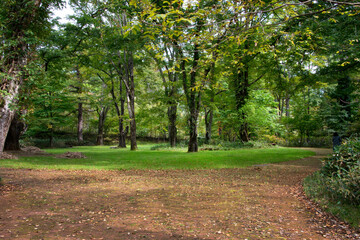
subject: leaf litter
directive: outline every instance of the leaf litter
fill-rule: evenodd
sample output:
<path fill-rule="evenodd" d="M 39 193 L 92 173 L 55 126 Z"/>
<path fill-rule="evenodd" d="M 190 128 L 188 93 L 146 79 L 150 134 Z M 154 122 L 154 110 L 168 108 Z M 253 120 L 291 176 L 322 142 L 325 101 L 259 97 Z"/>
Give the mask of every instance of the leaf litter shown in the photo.
<path fill-rule="evenodd" d="M 124 170 L 118 171 L 54 170 L 0 169 L 0 174 L 4 183 L 0 188 L 0 239 L 186 239 L 190 240 L 197 239 L 359 239 L 359 233 L 344 223 L 325 213 L 315 204 L 308 200 L 304 195 L 301 188 L 301 182 L 304 177 L 317 170 L 319 162 L 319 155 L 305 159 L 285 163 L 237 169 L 197 170 Z"/>

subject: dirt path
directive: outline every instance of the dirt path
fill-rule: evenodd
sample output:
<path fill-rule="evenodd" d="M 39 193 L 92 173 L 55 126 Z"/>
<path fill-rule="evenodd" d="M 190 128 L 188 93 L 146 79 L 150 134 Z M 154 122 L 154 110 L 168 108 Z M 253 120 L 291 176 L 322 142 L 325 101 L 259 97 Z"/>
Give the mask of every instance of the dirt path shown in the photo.
<path fill-rule="evenodd" d="M 252 167 L 243 169 L 199 170 L 164 170 L 88 171 L 17 170 L 7 169 L 0 169 L 0 174 L 6 184 L 0 194 L 0 239 L 151 239 L 302 239 L 345 239 L 342 235 L 330 235 L 324 232 L 319 225 L 314 223 L 315 214 L 307 209 L 305 203 L 296 196 L 296 192 L 302 179 L 319 167 L 319 159 L 330 150 L 314 149 L 319 155 L 310 158 L 286 163 Z"/>

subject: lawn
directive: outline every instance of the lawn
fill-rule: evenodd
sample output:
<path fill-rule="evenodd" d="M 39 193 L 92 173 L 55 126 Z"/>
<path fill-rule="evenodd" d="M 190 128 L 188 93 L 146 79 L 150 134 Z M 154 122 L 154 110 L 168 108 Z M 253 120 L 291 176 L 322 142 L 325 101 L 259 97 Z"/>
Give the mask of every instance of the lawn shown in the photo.
<path fill-rule="evenodd" d="M 131 151 L 128 149 L 111 149 L 107 146 L 78 147 L 63 149 L 49 149 L 45 151 L 52 154 L 60 154 L 68 151 L 84 153 L 87 157 L 86 159 L 61 159 L 48 156 L 21 157 L 17 160 L 0 160 L 0 167 L 9 168 L 50 169 L 140 169 L 208 169 L 231 168 L 241 168 L 253 165 L 289 161 L 304 158 L 315 154 L 312 152 L 299 149 L 285 148 L 251 149 L 244 149 L 225 151 L 203 151 L 196 153 L 187 153 L 184 151 L 158 151 L 150 150 L 151 145 L 140 145 L 138 151 Z"/>

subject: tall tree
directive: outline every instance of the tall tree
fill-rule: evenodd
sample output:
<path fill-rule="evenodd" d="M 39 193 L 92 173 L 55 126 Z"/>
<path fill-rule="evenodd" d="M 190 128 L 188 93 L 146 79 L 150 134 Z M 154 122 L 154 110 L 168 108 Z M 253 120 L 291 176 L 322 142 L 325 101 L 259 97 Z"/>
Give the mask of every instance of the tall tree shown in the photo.
<path fill-rule="evenodd" d="M 102 45 L 105 50 L 108 59 L 113 69 L 117 74 L 120 81 L 120 90 L 124 90 L 126 94 L 126 99 L 130 125 L 130 150 L 137 150 L 136 131 L 135 106 L 135 78 L 134 74 L 135 68 L 135 64 L 137 63 L 136 54 L 139 49 L 139 36 L 136 30 L 136 25 L 134 22 L 134 12 L 136 9 L 132 4 L 126 1 L 120 1 L 106 6 L 106 10 L 100 19 L 98 17 L 96 25 L 101 30 L 101 37 Z"/>
<path fill-rule="evenodd" d="M 14 117 L 17 106 L 19 92 L 24 80 L 24 73 L 34 51 L 34 47 L 37 39 L 48 29 L 49 9 L 51 5 L 59 5 L 62 0 L 3 0 L 0 9 L 0 22 L 1 40 L 2 44 L 1 51 L 1 92 L 0 133 L 0 152 L 3 151 L 5 141 L 11 122 Z"/>

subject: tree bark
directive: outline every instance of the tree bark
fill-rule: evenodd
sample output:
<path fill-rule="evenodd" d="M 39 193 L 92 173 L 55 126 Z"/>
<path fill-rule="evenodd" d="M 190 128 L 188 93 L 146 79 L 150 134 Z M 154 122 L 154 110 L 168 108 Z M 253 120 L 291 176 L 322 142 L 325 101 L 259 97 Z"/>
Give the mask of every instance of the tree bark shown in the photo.
<path fill-rule="evenodd" d="M 12 120 L 14 118 L 15 112 L 8 107 L 6 106 L 5 106 L 1 109 L 0 122 L 0 154 L 2 153 L 4 149 L 5 143 Z"/>
<path fill-rule="evenodd" d="M 3 48 L 2 57 L 3 62 L 2 69 L 3 77 L 1 82 L 0 89 L 5 92 L 5 94 L 1 93 L 0 98 L 0 154 L 3 152 L 6 138 L 12 121 L 14 117 L 18 102 L 18 97 L 20 88 L 23 82 L 23 74 L 24 66 L 27 64 L 29 55 L 29 49 L 26 40 L 26 34 L 33 26 L 33 21 L 39 13 L 40 9 L 47 9 L 49 3 L 44 3 L 41 1 L 9 1 L 4 3 L 9 11 L 5 12 L 8 21 L 6 21 L 2 27 L 8 30 L 4 34 L 2 44 L 6 43 L 7 46 Z M 42 19 L 36 19 L 39 21 L 43 21 L 47 15 L 43 14 Z M 42 8 L 38 7 L 42 4 Z"/>
<path fill-rule="evenodd" d="M 18 103 L 19 90 L 21 86 L 23 81 L 22 70 L 27 61 L 26 57 L 17 56 L 13 58 L 15 59 L 10 59 L 8 63 L 4 65 L 8 68 L 7 72 L 7 76 L 3 79 L 1 84 L 0 89 L 6 91 L 6 94 L 0 94 L 0 105 L 1 107 L 0 112 L 0 154 L 4 150 L 5 142 L 8 132 L 16 112 L 16 108 Z M 26 44 L 18 46 L 26 49 Z"/>
<path fill-rule="evenodd" d="M 78 113 L 77 132 L 77 137 L 78 143 L 82 143 L 83 141 L 83 102 L 82 104 L 81 99 L 79 96 L 78 101 Z M 82 92 L 83 79 L 81 75 L 80 70 L 78 65 L 77 64 L 75 68 L 77 76 L 77 78 L 79 83 L 79 87 L 75 87 L 78 94 L 81 94 Z"/>
<path fill-rule="evenodd" d="M 135 87 L 133 71 L 134 69 L 132 52 L 130 52 L 124 51 L 124 59 L 126 64 L 124 78 L 125 76 L 124 82 L 126 87 L 127 97 L 127 104 L 130 122 L 130 134 L 131 150 L 136 150 L 137 148 L 136 133 L 136 129 L 135 108 Z"/>
<path fill-rule="evenodd" d="M 287 93 L 287 96 L 285 100 L 286 110 L 286 117 L 290 117 L 290 98 Z"/>
<path fill-rule="evenodd" d="M 126 138 L 127 132 L 124 131 L 123 120 L 123 118 L 125 110 L 125 100 L 123 96 L 123 84 L 121 78 L 123 76 L 119 76 L 120 80 L 119 81 L 119 91 L 120 107 L 119 107 L 115 93 L 114 88 L 114 82 L 112 76 L 110 76 L 112 85 L 110 92 L 112 96 L 115 108 L 118 118 L 118 133 L 119 131 L 118 138 L 118 147 L 121 148 L 126 148 Z"/>
<path fill-rule="evenodd" d="M 201 93 L 202 92 L 194 90 L 196 89 L 196 76 L 198 65 L 199 57 L 200 59 L 198 46 L 196 43 L 194 47 L 193 63 L 190 75 L 190 86 L 187 86 L 186 92 L 187 98 L 187 103 L 189 110 L 190 114 L 189 121 L 189 139 L 188 152 L 198 152 L 198 138 L 197 140 L 198 135 L 197 124 L 200 106 L 201 100 Z M 185 70 L 184 67 L 183 70 Z"/>
<path fill-rule="evenodd" d="M 77 133 L 78 143 L 84 142 L 83 141 L 83 103 L 79 102 L 78 105 L 78 118 L 77 129 Z"/>
<path fill-rule="evenodd" d="M 104 126 L 107 115 L 109 108 L 110 107 L 107 107 L 103 106 L 99 112 L 98 110 L 99 118 L 98 128 L 97 141 L 97 145 L 104 145 Z"/>
<path fill-rule="evenodd" d="M 11 123 L 6 139 L 4 147 L 4 150 L 10 150 L 17 151 L 21 150 L 20 147 L 20 141 L 19 143 L 20 138 L 26 127 L 24 123 L 20 120 L 19 114 L 16 113 Z"/>
<path fill-rule="evenodd" d="M 235 91 L 236 105 L 236 109 L 241 112 L 239 112 L 240 126 L 239 132 L 240 138 L 242 141 L 247 142 L 249 141 L 248 129 L 248 125 L 246 121 L 246 113 L 240 110 L 242 109 L 242 108 L 246 103 L 247 98 L 248 100 L 249 94 L 248 90 L 249 86 L 249 78 L 248 67 L 245 63 L 245 66 L 239 69 L 237 69 L 238 73 L 235 82 Z"/>
<path fill-rule="evenodd" d="M 213 114 L 213 110 L 211 109 L 207 110 L 206 108 L 205 111 L 205 117 L 206 133 L 205 138 L 207 143 L 209 143 L 211 139 L 212 130 Z"/>
<path fill-rule="evenodd" d="M 197 119 L 198 113 L 194 110 L 192 110 L 191 115 L 189 119 L 189 139 L 188 152 L 198 152 L 198 142 L 197 135 L 198 137 L 197 128 Z"/>
<path fill-rule="evenodd" d="M 177 92 L 177 88 L 175 84 L 178 80 L 178 76 L 176 72 L 174 72 L 170 71 L 168 66 L 165 63 L 165 66 L 168 72 L 167 76 L 168 80 L 167 82 L 164 75 L 164 74 L 162 70 L 162 67 L 159 61 L 156 57 L 154 57 L 156 62 L 157 62 L 161 78 L 162 78 L 165 90 L 165 97 L 169 100 L 167 101 L 168 107 L 167 113 L 168 117 L 168 135 L 169 143 L 171 147 L 175 147 L 176 146 L 177 136 L 177 129 L 176 125 L 177 115 L 177 103 L 175 97 L 175 93 Z M 166 54 L 168 58 L 175 62 L 175 53 L 169 50 L 165 50 Z"/>
<path fill-rule="evenodd" d="M 176 122 L 177 116 L 177 106 L 175 105 L 173 105 L 168 107 L 168 111 L 167 111 L 169 122 L 168 130 L 169 134 L 169 142 L 171 147 L 175 147 L 176 146 L 177 132 Z"/>

